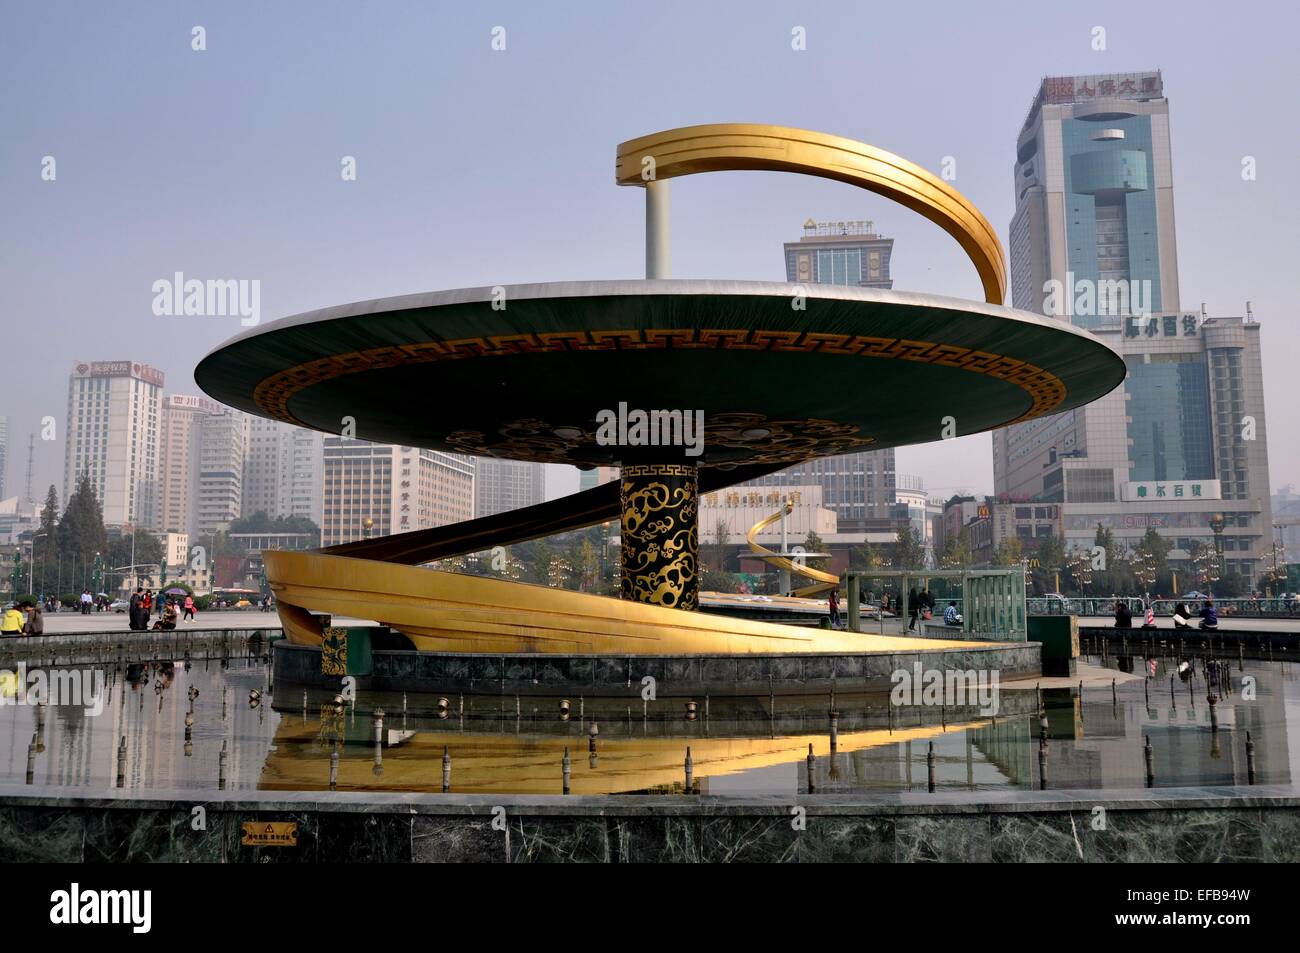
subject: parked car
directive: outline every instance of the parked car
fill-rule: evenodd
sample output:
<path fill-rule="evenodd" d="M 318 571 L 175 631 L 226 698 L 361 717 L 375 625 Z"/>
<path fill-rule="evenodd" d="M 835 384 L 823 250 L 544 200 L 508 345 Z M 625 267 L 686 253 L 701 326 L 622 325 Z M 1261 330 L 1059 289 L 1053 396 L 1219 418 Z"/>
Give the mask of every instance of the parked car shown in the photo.
<path fill-rule="evenodd" d="M 118 613 L 125 613 L 129 608 L 129 600 L 116 599 L 109 606 L 110 611 Z"/>
<path fill-rule="evenodd" d="M 1049 610 L 1064 613 L 1070 613 L 1072 610 L 1072 605 L 1069 599 L 1058 593 L 1046 593 L 1044 597 L 1047 601 Z"/>

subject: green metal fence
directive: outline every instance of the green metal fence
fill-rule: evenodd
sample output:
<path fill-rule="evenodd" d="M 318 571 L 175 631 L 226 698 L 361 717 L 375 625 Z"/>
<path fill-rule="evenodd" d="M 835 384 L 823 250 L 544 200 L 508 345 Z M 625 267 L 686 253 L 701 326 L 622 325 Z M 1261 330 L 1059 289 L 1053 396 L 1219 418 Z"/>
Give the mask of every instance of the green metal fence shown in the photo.
<path fill-rule="evenodd" d="M 863 631 L 861 619 L 861 594 L 865 580 L 896 581 L 903 602 L 899 614 L 906 618 L 906 597 L 912 586 L 923 592 L 934 580 L 946 580 L 961 587 L 962 636 L 968 638 L 993 641 L 1027 641 L 1026 580 L 1024 567 L 1003 569 L 971 570 L 937 570 L 915 569 L 852 571 L 843 576 L 847 594 L 847 626 L 852 631 Z M 940 621 L 947 600 L 936 599 L 934 624 Z M 883 614 L 879 629 L 884 630 Z"/>

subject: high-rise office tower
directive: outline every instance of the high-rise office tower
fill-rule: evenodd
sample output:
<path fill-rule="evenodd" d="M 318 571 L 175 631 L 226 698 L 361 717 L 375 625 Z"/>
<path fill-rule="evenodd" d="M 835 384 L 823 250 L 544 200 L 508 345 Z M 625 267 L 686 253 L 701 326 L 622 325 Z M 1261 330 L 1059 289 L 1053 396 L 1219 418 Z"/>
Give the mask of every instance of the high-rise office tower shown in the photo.
<path fill-rule="evenodd" d="M 196 527 L 200 536 L 227 529 L 231 523 L 243 514 L 242 495 L 243 475 L 248 446 L 250 417 L 246 413 L 223 406 L 219 412 L 202 418 L 199 454 L 198 494 Z"/>
<path fill-rule="evenodd" d="M 63 497 L 64 506 L 84 473 L 88 476 L 102 508 L 106 525 L 129 525 L 154 529 L 160 473 L 159 436 L 164 378 L 163 373 L 147 365 L 129 361 L 76 362 L 69 380 Z"/>
<path fill-rule="evenodd" d="M 385 444 L 376 444 L 352 438 L 325 436 L 323 452 L 323 491 L 322 546 L 330 546 L 373 536 L 382 536 L 445 525 L 474 517 L 475 457 L 458 454 Z"/>
<path fill-rule="evenodd" d="M 822 489 L 822 506 L 837 513 L 839 532 L 864 532 L 868 520 L 888 520 L 895 500 L 895 450 L 891 449 L 859 452 L 827 458 L 816 458 L 745 484 L 751 486 L 819 485 Z M 894 239 L 878 235 L 871 221 L 817 222 L 811 219 L 804 223 L 802 238 L 784 245 L 787 281 L 799 284 L 820 283 L 886 289 L 893 287 L 889 271 Z"/>
<path fill-rule="evenodd" d="M 323 434 L 278 421 L 255 417 L 251 421 L 243 490 L 243 508 L 245 517 L 263 511 L 270 517 L 305 517 L 320 525 L 323 502 Z"/>
<path fill-rule="evenodd" d="M 1037 313 L 1049 312 L 1087 328 L 1115 324 L 1118 314 L 1140 310 L 1115 299 L 1136 281 L 1142 307 L 1154 313 L 1176 313 L 1180 310 L 1174 216 L 1169 110 L 1160 72 L 1044 78 L 1019 135 L 1015 168 L 1016 209 L 1010 228 L 1012 305 Z M 1110 282 L 1099 302 L 1079 304 L 1077 291 L 1094 290 L 1099 282 Z M 1071 291 L 1048 303 L 1045 286 L 1052 280 Z"/>
<path fill-rule="evenodd" d="M 1016 209 L 1010 228 L 1012 304 L 1092 331 L 1124 356 L 1129 374 L 1121 388 L 1082 408 L 993 432 L 995 490 L 1015 499 L 1062 503 L 1066 546 L 1090 546 L 1099 522 L 1130 548 L 1152 527 L 1168 539 L 1174 564 L 1185 564 L 1192 541 L 1223 546 L 1225 569 L 1253 576 L 1271 537 L 1259 326 L 1252 318 L 1213 318 L 1180 311 L 1168 103 L 1159 72 L 1045 78 L 1018 137 L 1014 174 Z M 1217 538 L 1210 528 L 1222 514 L 1226 525 Z"/>
<path fill-rule="evenodd" d="M 475 517 L 481 517 L 494 515 L 541 503 L 545 500 L 544 485 L 544 465 L 536 462 L 506 460 L 479 456 L 475 462 Z"/>
<path fill-rule="evenodd" d="M 221 411 L 220 405 L 204 397 L 171 394 L 165 397 L 162 405 L 160 447 L 160 489 L 155 527 L 159 532 L 197 535 L 200 459 L 204 419 Z"/>

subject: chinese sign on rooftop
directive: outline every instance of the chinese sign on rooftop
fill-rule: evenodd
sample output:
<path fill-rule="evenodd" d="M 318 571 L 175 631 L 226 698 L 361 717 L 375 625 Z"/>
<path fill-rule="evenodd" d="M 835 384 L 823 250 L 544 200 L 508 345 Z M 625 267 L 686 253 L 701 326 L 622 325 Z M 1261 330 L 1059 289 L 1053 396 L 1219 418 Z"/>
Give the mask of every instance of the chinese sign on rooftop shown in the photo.
<path fill-rule="evenodd" d="M 1129 98 L 1134 99 L 1147 99 L 1163 97 L 1161 77 L 1159 73 L 1129 73 L 1119 74 L 1060 77 L 1050 77 L 1045 80 L 1046 103 L 1059 104 L 1083 102 L 1095 99 Z"/>

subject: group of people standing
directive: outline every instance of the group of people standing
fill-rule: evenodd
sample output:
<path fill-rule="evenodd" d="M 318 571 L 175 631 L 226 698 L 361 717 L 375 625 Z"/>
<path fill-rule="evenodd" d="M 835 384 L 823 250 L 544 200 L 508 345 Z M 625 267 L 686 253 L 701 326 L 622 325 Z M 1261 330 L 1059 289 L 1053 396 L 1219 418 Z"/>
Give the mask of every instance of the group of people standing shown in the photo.
<path fill-rule="evenodd" d="M 192 595 L 186 594 L 183 604 L 161 592 L 155 597 L 151 590 L 138 587 L 130 599 L 128 608 L 129 626 L 131 630 L 149 630 L 149 620 L 156 608 L 159 618 L 154 624 L 153 629 L 168 630 L 173 629 L 182 613 L 187 620 L 193 620 L 195 613 L 195 605 Z"/>

